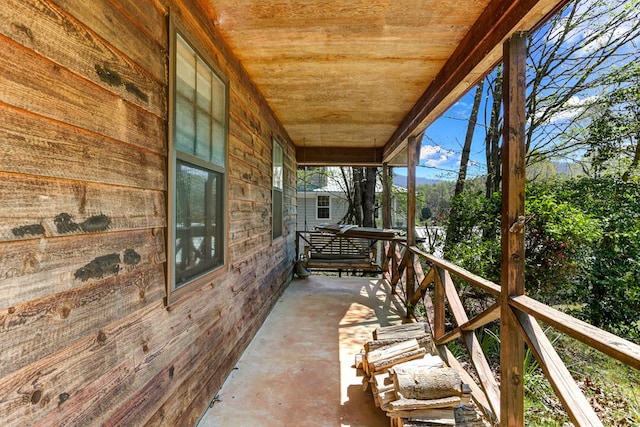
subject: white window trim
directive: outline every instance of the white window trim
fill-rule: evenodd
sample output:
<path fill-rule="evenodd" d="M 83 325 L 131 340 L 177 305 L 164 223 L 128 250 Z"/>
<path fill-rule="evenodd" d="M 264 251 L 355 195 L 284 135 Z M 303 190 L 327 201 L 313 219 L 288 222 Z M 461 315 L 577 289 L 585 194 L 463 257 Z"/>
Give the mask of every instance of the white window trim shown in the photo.
<path fill-rule="evenodd" d="M 332 216 L 332 197 L 329 195 L 316 195 L 315 200 L 316 207 L 315 212 L 316 220 L 331 220 Z M 329 204 L 328 208 L 329 210 L 329 214 L 328 218 L 325 218 L 319 217 L 318 212 L 319 208 L 325 208 L 328 206 L 319 206 L 318 202 L 319 198 L 320 197 L 328 197 Z"/>

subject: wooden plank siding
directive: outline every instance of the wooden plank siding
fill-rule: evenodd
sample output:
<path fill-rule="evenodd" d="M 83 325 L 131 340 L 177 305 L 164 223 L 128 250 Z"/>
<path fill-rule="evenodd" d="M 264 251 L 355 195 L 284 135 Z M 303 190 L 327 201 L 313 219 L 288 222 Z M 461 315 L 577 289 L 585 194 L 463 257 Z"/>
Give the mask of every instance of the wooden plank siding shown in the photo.
<path fill-rule="evenodd" d="M 0 358 L 0 420 L 5 426 L 114 425 L 192 425 L 197 422 L 292 277 L 295 254 L 295 150 L 290 139 L 258 90 L 213 26 L 210 7 L 197 0 L 6 0 L 0 10 L 0 200 Z M 229 81 L 229 124 L 226 187 L 227 226 L 226 265 L 215 280 L 189 292 L 169 307 L 165 305 L 167 249 L 168 59 L 169 11 L 174 14 Z M 284 145 L 284 236 L 273 240 L 271 234 L 272 138 Z"/>

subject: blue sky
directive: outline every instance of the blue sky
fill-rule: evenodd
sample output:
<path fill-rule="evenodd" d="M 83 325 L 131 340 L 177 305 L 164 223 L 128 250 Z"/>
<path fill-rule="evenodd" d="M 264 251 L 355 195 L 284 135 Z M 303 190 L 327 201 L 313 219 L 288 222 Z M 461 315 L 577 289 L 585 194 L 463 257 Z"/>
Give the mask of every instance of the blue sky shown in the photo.
<path fill-rule="evenodd" d="M 461 153 L 475 90 L 474 87 L 427 129 L 422 141 L 420 161 L 416 173 L 418 177 L 453 181 L 457 178 L 460 162 Z M 605 46 L 621 34 L 637 34 L 618 53 L 633 51 L 637 55 L 639 42 L 637 28 L 640 13 L 631 14 L 631 22 L 611 24 L 615 19 L 614 15 L 603 13 L 602 9 L 612 4 L 600 3 L 596 0 L 581 0 L 577 3 L 577 16 L 591 13 L 592 19 L 587 23 L 576 25 L 563 37 L 558 29 L 549 31 L 551 26 L 542 26 L 540 30 L 534 37 L 542 37 L 552 44 L 561 40 L 564 47 L 572 47 L 576 45 L 581 47 L 570 56 L 576 61 Z M 590 106 L 597 104 L 598 96 L 604 92 L 582 91 L 567 100 L 563 107 L 551 109 L 541 126 L 537 127 L 532 140 L 532 146 L 551 147 L 561 138 L 564 131 L 577 123 L 576 118 L 584 117 Z M 468 177 L 486 174 L 486 163 L 484 149 L 485 130 L 484 123 L 489 120 L 489 107 L 485 106 L 487 100 L 484 95 L 471 149 Z M 626 7 L 636 8 L 637 0 L 624 0 L 614 6 L 619 12 Z M 546 93 L 541 93 L 539 98 L 543 102 L 543 98 L 554 92 L 553 85 L 548 85 Z M 571 76 L 568 80 L 562 77 L 559 81 L 560 85 L 571 84 Z M 398 175 L 406 175 L 406 168 L 395 168 Z M 601 67 L 617 66 L 615 58 Z M 572 161 L 572 154 L 566 154 L 562 161 Z M 582 153 L 573 153 L 574 159 L 580 157 Z"/>
<path fill-rule="evenodd" d="M 456 180 L 460 165 L 461 154 L 467 127 L 467 123 L 475 92 L 475 88 L 465 95 L 442 116 L 427 128 L 423 137 L 419 165 L 416 171 L 416 176 L 432 179 L 448 180 L 452 181 Z M 486 164 L 484 150 L 484 137 L 483 118 L 479 117 L 478 124 L 475 129 L 469 164 L 468 175 L 470 177 L 484 174 L 486 170 Z M 400 175 L 406 175 L 406 168 L 395 168 L 396 173 Z"/>

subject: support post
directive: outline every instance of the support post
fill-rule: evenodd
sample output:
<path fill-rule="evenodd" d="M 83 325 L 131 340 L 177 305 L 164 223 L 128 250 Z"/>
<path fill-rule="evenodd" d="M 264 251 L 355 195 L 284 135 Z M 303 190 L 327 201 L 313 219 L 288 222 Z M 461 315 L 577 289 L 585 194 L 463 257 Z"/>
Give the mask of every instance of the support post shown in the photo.
<path fill-rule="evenodd" d="M 382 182 L 383 187 L 382 202 L 383 206 L 382 215 L 383 229 L 391 229 L 391 189 L 389 169 L 388 163 L 384 163 L 382 170 L 383 175 Z"/>
<path fill-rule="evenodd" d="M 527 33 L 518 32 L 505 42 L 503 57 L 504 70 L 503 91 L 504 127 L 502 150 L 502 199 L 501 232 L 502 261 L 501 266 L 501 310 L 500 333 L 501 342 L 500 355 L 501 375 L 500 426 L 524 426 L 524 390 L 523 381 L 524 341 L 519 331 L 516 318 L 511 312 L 509 301 L 510 297 L 524 294 L 524 220 L 525 178 L 526 66 L 526 47 Z"/>
<path fill-rule="evenodd" d="M 421 136 L 414 136 L 409 138 L 407 151 L 408 163 L 407 192 L 407 248 L 416 245 L 415 230 L 416 192 L 416 167 L 419 156 Z M 415 273 L 413 265 L 414 256 L 409 256 L 406 271 L 406 296 L 408 304 L 415 291 Z M 407 307 L 408 315 L 412 313 L 412 307 Z"/>

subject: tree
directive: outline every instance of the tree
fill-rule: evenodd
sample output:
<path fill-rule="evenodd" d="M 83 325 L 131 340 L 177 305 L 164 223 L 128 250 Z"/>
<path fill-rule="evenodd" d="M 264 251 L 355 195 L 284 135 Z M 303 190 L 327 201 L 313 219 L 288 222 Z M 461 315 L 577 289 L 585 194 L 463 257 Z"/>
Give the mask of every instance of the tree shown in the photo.
<path fill-rule="evenodd" d="M 637 172 L 640 161 L 640 64 L 629 64 L 612 77 L 612 89 L 607 97 L 602 100 L 599 113 L 595 114 L 586 130 L 586 142 L 588 146 L 586 156 L 590 161 L 593 173 L 597 176 L 608 174 L 619 175 L 623 181 L 629 181 Z"/>
<path fill-rule="evenodd" d="M 460 168 L 454 190 L 453 198 L 454 202 L 462 194 L 466 180 L 467 171 L 473 137 L 476 125 L 483 93 L 484 83 L 483 79 L 477 85 L 466 133 L 461 158 Z M 457 223 L 457 218 L 458 214 L 455 203 L 453 203 L 449 212 L 449 217 L 445 241 L 444 250 L 445 256 L 450 246 L 458 241 L 458 236 L 456 232 L 458 228 Z"/>
<path fill-rule="evenodd" d="M 344 223 L 368 227 L 375 227 L 375 202 L 376 196 L 375 192 L 377 177 L 377 168 L 373 167 L 362 168 L 360 167 L 353 167 L 349 168 L 341 167 L 342 183 L 348 204 L 347 212 L 339 222 Z"/>
<path fill-rule="evenodd" d="M 503 87 L 502 83 L 503 79 L 503 72 L 501 64 L 495 71 L 486 77 L 488 89 L 487 98 L 491 98 L 491 104 L 489 125 L 486 130 L 485 137 L 485 151 L 487 167 L 487 172 L 485 190 L 485 195 L 489 199 L 499 190 L 501 181 L 501 164 L 500 145 L 502 130 L 502 97 Z"/>
<path fill-rule="evenodd" d="M 634 45 L 640 37 L 640 0 L 614 1 L 577 0 L 570 3 L 530 37 L 528 48 L 528 73 L 527 78 L 528 92 L 526 116 L 529 124 L 526 136 L 527 166 L 550 158 L 566 159 L 585 149 L 585 141 L 578 129 L 585 128 L 581 123 L 589 119 L 590 112 L 597 107 L 611 89 L 610 82 L 625 64 L 634 64 L 638 59 L 638 52 Z"/>

